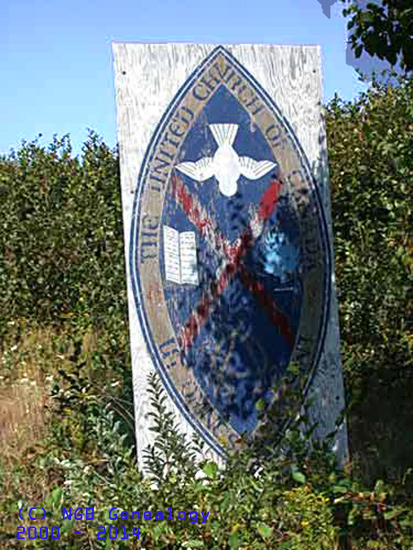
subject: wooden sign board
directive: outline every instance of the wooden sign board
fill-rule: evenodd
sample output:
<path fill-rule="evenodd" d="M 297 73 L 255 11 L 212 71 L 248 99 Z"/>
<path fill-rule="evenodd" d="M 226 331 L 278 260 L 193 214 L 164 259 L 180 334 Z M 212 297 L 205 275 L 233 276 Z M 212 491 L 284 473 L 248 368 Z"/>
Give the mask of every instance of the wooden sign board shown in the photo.
<path fill-rule="evenodd" d="M 152 440 L 149 419 L 148 374 L 157 371 L 182 430 L 188 434 L 199 433 L 213 457 L 223 457 L 241 436 L 249 440 L 260 431 L 259 409 L 280 406 L 286 375 L 294 365 L 297 373 L 291 384 L 302 383 L 303 399 L 311 398 L 310 418 L 317 423 L 315 437 L 321 438 L 333 431 L 344 404 L 339 348 L 338 312 L 335 294 L 330 206 L 325 131 L 322 115 L 320 47 L 256 45 L 140 44 L 113 44 L 117 101 L 123 210 L 138 453 L 139 464 L 144 465 L 143 450 Z M 345 424 L 336 435 L 335 449 L 341 461 L 348 455 Z M 273 423 L 275 432 L 285 429 L 285 420 Z"/>

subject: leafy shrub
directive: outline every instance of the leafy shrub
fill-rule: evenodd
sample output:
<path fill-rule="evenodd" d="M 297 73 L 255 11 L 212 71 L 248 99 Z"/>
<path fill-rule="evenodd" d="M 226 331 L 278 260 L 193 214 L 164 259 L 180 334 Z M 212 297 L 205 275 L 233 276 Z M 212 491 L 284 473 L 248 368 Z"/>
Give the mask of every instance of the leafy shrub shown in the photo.
<path fill-rule="evenodd" d="M 377 84 L 353 102 L 343 102 L 336 97 L 327 107 L 327 122 L 335 243 L 336 277 L 339 293 L 342 353 L 347 395 L 352 408 L 348 415 L 354 466 L 368 483 L 377 477 L 400 478 L 412 464 L 413 448 L 413 410 L 411 406 L 413 387 L 413 302 L 411 298 L 413 279 L 413 80 L 401 81 L 398 89 Z"/>
<path fill-rule="evenodd" d="M 24 143 L 18 151 L 0 159 L 0 182 L 1 190 L 0 215 L 2 222 L 0 229 L 0 308 L 2 322 L 11 318 L 22 317 L 46 323 L 59 324 L 69 316 L 92 318 L 94 324 L 104 326 L 125 314 L 126 291 L 123 256 L 123 240 L 119 186 L 119 171 L 117 154 L 109 149 L 92 131 L 84 145 L 81 158 L 72 158 L 69 137 L 55 138 L 47 150 L 36 143 Z"/>
<path fill-rule="evenodd" d="M 329 498 L 321 494 L 313 493 L 308 486 L 302 486 L 289 491 L 285 492 L 281 502 L 282 510 L 280 514 L 283 528 L 290 534 L 291 540 L 285 546 L 286 549 L 297 550 L 304 548 L 312 548 L 316 550 L 329 549 L 333 548 L 336 543 L 336 534 L 333 525 L 333 515 Z"/>

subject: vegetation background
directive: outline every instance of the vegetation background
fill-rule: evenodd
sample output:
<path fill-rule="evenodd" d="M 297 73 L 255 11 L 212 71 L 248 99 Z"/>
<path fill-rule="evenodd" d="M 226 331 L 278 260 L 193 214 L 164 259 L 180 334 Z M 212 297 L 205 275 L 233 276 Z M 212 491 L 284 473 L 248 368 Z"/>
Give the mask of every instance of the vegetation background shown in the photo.
<path fill-rule="evenodd" d="M 229 467 L 221 471 L 211 461 L 196 465 L 193 455 L 199 442 L 187 442 L 174 430 L 174 420 L 165 411 L 158 380 L 152 379 L 153 401 L 156 407 L 156 442 L 149 455 L 151 475 L 143 479 L 137 467 L 134 450 L 134 431 L 118 157 L 92 130 L 80 156 L 73 158 L 69 136 L 56 137 L 48 147 L 25 141 L 18 150 L 0 158 L 0 541 L 3 548 L 149 548 L 264 549 L 413 549 L 413 328 L 412 284 L 413 280 L 413 79 L 401 76 L 397 85 L 373 83 L 370 90 L 351 103 L 335 98 L 325 107 L 334 219 L 335 253 L 351 459 L 345 471 L 338 470 L 327 442 L 310 450 L 294 425 L 286 435 L 290 450 L 275 458 L 246 448 L 230 458 Z M 106 513 L 113 506 L 126 510 L 209 510 L 209 520 L 202 525 L 182 521 L 139 524 L 141 537 L 133 536 L 132 522 L 110 521 Z M 37 540 L 15 540 L 19 509 L 44 505 L 48 516 L 42 521 L 24 520 L 24 527 L 37 527 Z M 93 506 L 97 514 L 93 521 L 61 519 L 61 507 Z M 117 536 L 107 530 L 102 541 L 97 538 L 99 524 L 117 527 Z M 60 539 L 52 539 L 51 526 L 60 528 Z"/>

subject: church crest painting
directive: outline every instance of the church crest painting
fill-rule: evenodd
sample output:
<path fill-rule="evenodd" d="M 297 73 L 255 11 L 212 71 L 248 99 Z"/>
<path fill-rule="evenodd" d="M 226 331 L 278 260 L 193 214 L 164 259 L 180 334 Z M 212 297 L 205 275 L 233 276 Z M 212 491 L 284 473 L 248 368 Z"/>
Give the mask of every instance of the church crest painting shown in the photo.
<path fill-rule="evenodd" d="M 130 269 L 134 298 L 147 347 L 159 374 L 173 401 L 190 424 L 220 456 L 240 437 L 253 438 L 260 426 L 259 408 L 269 409 L 280 398 L 281 386 L 290 365 L 297 365 L 296 384 L 304 376 L 310 381 L 319 361 L 328 319 L 331 273 L 330 248 L 323 208 L 308 162 L 294 133 L 274 102 L 251 74 L 224 47 L 219 46 L 208 55 L 182 86 L 159 122 L 145 155 L 135 192 L 130 238 Z M 281 423 L 273 429 L 283 430 Z"/>

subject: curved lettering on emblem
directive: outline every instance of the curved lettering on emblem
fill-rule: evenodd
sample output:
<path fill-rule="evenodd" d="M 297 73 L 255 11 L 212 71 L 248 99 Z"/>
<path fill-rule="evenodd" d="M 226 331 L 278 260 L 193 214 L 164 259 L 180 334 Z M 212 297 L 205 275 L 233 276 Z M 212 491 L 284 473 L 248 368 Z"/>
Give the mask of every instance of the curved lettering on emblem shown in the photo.
<path fill-rule="evenodd" d="M 155 364 L 166 388 L 184 416 L 219 455 L 239 437 L 252 438 L 260 427 L 257 403 L 271 407 L 291 362 L 300 366 L 294 385 L 305 375 L 310 379 L 317 366 L 325 332 L 330 292 L 330 255 L 323 210 L 307 160 L 294 134 L 273 100 L 244 67 L 224 47 L 217 47 L 201 64 L 176 95 L 152 137 L 139 178 L 132 226 L 130 265 L 135 298 L 145 337 Z M 282 430 L 286 422 L 280 420 L 273 430 Z"/>

